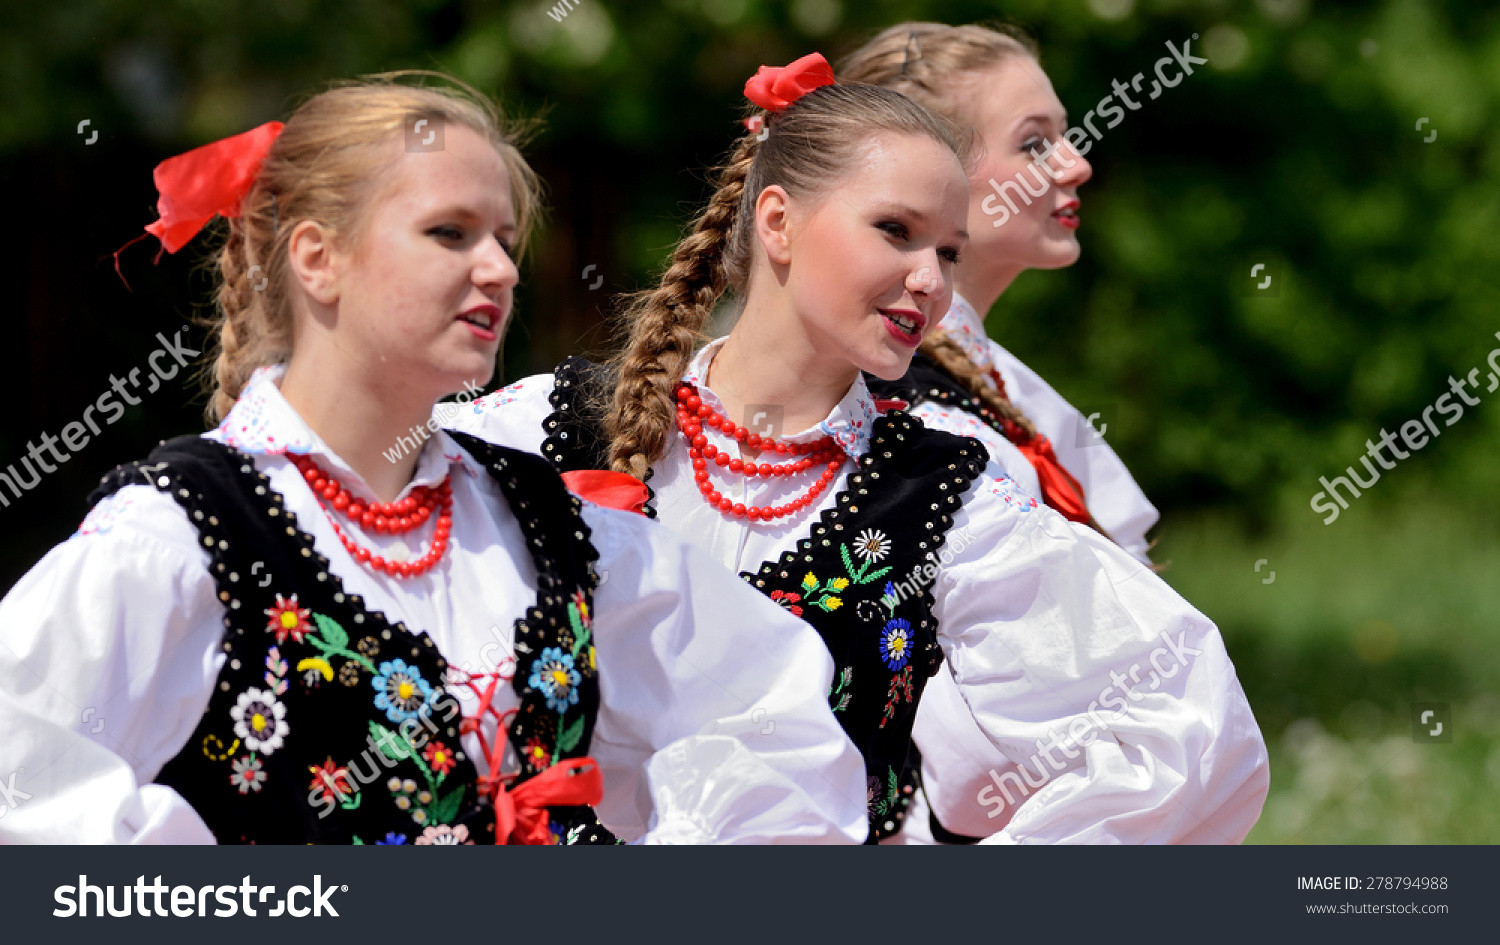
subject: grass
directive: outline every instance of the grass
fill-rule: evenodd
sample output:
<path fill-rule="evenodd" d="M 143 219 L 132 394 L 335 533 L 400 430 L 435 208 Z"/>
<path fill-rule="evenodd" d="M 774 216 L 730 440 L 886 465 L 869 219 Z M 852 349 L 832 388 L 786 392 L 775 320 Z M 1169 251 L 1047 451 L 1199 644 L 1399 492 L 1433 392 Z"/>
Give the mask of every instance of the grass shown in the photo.
<path fill-rule="evenodd" d="M 1500 843 L 1500 706 L 1500 547 L 1489 511 L 1459 508 L 1424 495 L 1361 499 L 1329 526 L 1307 509 L 1305 496 L 1290 496 L 1267 533 L 1253 537 L 1231 518 L 1209 514 L 1165 522 L 1154 558 L 1172 562 L 1163 577 L 1219 625 L 1270 748 L 1272 785 L 1264 813 L 1248 843 Z M 1452 705 L 1452 745 L 1414 742 L 1411 703 L 1444 702 Z"/>

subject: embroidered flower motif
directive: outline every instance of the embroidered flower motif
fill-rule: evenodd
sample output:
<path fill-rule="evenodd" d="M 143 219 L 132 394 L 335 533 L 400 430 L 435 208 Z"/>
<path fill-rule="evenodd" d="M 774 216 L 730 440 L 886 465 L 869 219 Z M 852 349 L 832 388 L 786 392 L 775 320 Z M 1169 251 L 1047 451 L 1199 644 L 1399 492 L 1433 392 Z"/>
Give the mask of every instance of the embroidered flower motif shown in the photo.
<path fill-rule="evenodd" d="M 549 821 L 548 828 L 550 845 L 565 845 L 566 830 L 561 824 L 556 821 Z"/>
<path fill-rule="evenodd" d="M 879 606 L 875 601 L 867 600 L 861 600 L 856 605 L 856 612 L 860 619 L 867 623 L 874 623 L 879 622 L 882 618 Z"/>
<path fill-rule="evenodd" d="M 282 746 L 290 728 L 285 720 L 286 706 L 278 700 L 273 693 L 252 687 L 248 689 L 238 697 L 236 703 L 230 710 L 235 733 L 250 751 L 269 755 Z"/>
<path fill-rule="evenodd" d="M 533 737 L 525 744 L 524 753 L 526 758 L 535 769 L 542 770 L 550 766 L 551 752 L 546 742 L 541 737 Z"/>
<path fill-rule="evenodd" d="M 910 703 L 914 700 L 912 673 L 912 667 L 908 665 L 893 677 L 888 690 L 888 698 L 879 727 L 884 728 L 887 723 L 894 720 L 896 710 L 903 701 Z"/>
<path fill-rule="evenodd" d="M 405 845 L 407 842 L 407 837 L 403 834 L 392 832 L 388 832 L 383 840 L 377 841 L 375 845 Z"/>
<path fill-rule="evenodd" d="M 230 779 L 231 784 L 243 795 L 252 791 L 259 792 L 267 779 L 267 774 L 262 770 L 263 764 L 259 758 L 247 755 L 233 760 L 231 764 L 233 769 Z"/>
<path fill-rule="evenodd" d="M 856 554 L 867 561 L 877 562 L 883 559 L 891 550 L 891 543 L 883 532 L 875 529 L 865 529 L 856 538 L 854 544 L 854 550 Z"/>
<path fill-rule="evenodd" d="M 402 783 L 401 779 L 393 776 L 388 780 L 387 785 L 388 790 L 394 793 L 401 790 Z"/>
<path fill-rule="evenodd" d="M 453 753 L 443 743 L 434 741 L 428 744 L 422 755 L 433 772 L 443 775 L 447 775 L 457 763 Z"/>
<path fill-rule="evenodd" d="M 771 592 L 770 599 L 791 612 L 795 616 L 802 616 L 803 611 L 798 602 L 802 601 L 802 596 L 796 592 L 788 592 L 778 589 Z"/>
<path fill-rule="evenodd" d="M 808 572 L 804 577 L 801 585 L 805 592 L 810 594 L 816 590 L 819 583 L 818 579 L 814 573 Z"/>
<path fill-rule="evenodd" d="M 839 592 L 847 588 L 851 582 L 846 578 L 834 578 L 829 583 L 829 588 L 835 592 Z"/>
<path fill-rule="evenodd" d="M 273 646 L 268 649 L 265 663 L 267 670 L 263 675 L 264 680 L 268 688 L 277 696 L 284 695 L 288 688 L 288 684 L 284 677 L 288 669 L 288 662 L 281 655 L 278 647 Z"/>
<path fill-rule="evenodd" d="M 586 595 L 581 591 L 575 591 L 572 596 L 572 602 L 576 605 L 579 618 L 581 622 L 585 627 L 590 626 L 590 613 Z"/>
<path fill-rule="evenodd" d="M 289 600 L 277 593 L 275 606 L 264 610 L 269 619 L 267 629 L 275 633 L 277 644 L 283 644 L 289 635 L 296 643 L 302 643 L 304 635 L 313 631 L 313 626 L 307 621 L 311 614 L 310 610 L 299 606 L 297 594 L 293 594 Z"/>
<path fill-rule="evenodd" d="M 853 667 L 845 667 L 840 673 L 829 695 L 833 713 L 846 710 L 852 699 L 852 692 L 848 690 L 852 681 Z"/>
<path fill-rule="evenodd" d="M 903 618 L 895 618 L 887 622 L 881 636 L 880 645 L 881 658 L 891 671 L 900 671 L 909 661 L 912 641 L 909 621 Z"/>
<path fill-rule="evenodd" d="M 1033 498 L 1020 489 L 1010 477 L 999 477 L 993 481 L 989 493 L 1001 497 L 1006 504 L 1023 512 L 1028 512 L 1032 509 L 1039 507 L 1039 503 Z"/>
<path fill-rule="evenodd" d="M 821 604 L 827 611 L 831 612 L 843 606 L 843 601 L 837 597 L 829 597 Z"/>
<path fill-rule="evenodd" d="M 467 825 L 444 825 L 428 826 L 415 841 L 415 845 L 473 845 L 473 841 L 469 839 L 469 831 Z"/>
<path fill-rule="evenodd" d="M 359 681 L 359 672 L 360 668 L 359 664 L 352 660 L 348 660 L 341 667 L 338 674 L 338 681 L 343 685 L 350 687 L 357 685 Z"/>
<path fill-rule="evenodd" d="M 297 667 L 298 671 L 302 672 L 305 685 L 311 688 L 316 688 L 323 680 L 332 681 L 334 673 L 330 663 L 319 657 L 309 657 L 298 662 Z"/>
<path fill-rule="evenodd" d="M 349 780 L 349 773 L 347 768 L 336 764 L 330 755 L 322 765 L 309 766 L 309 770 L 314 776 L 309 790 L 321 790 L 320 798 L 336 798 L 341 800 L 353 793 Z"/>
<path fill-rule="evenodd" d="M 372 685 L 377 692 L 375 707 L 384 710 L 389 720 L 395 723 L 418 717 L 420 710 L 432 699 L 432 688 L 421 676 L 417 668 L 408 666 L 401 658 L 379 664 L 379 674 L 372 679 Z"/>
<path fill-rule="evenodd" d="M 361 654 L 372 659 L 378 655 L 380 647 L 379 642 L 374 636 L 365 636 L 359 640 L 356 646 L 357 651 Z"/>
<path fill-rule="evenodd" d="M 561 713 L 565 713 L 570 705 L 576 705 L 578 701 L 577 687 L 581 678 L 575 669 L 573 657 L 557 647 L 545 647 L 534 665 L 527 684 L 544 694 L 548 708 Z"/>

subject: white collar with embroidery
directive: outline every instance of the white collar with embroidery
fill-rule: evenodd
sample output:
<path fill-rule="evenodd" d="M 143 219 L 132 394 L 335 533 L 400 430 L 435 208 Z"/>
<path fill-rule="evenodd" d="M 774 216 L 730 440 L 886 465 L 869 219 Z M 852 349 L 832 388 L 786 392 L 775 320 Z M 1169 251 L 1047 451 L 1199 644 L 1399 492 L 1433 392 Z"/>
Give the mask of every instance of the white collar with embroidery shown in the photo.
<path fill-rule="evenodd" d="M 778 436 L 779 440 L 792 443 L 808 442 L 825 435 L 831 437 L 849 456 L 858 458 L 868 451 L 873 424 L 878 414 L 875 404 L 862 375 L 857 375 L 853 384 L 845 396 L 817 426 L 792 434 Z M 727 339 L 727 335 L 708 344 L 693 359 L 684 376 L 684 380 L 698 388 L 699 394 L 711 408 L 723 412 L 723 403 L 702 381 L 714 356 Z M 746 426 L 755 426 L 747 421 Z"/>
<path fill-rule="evenodd" d="M 341 479 L 351 490 L 373 495 L 364 480 L 328 447 L 281 394 L 278 383 L 285 371 L 284 363 L 256 369 L 240 396 L 218 427 L 205 436 L 249 454 L 278 455 L 292 453 L 311 455 Z M 455 464 L 476 478 L 482 474 L 482 468 L 439 427 L 433 433 L 426 427 L 420 427 L 392 445 L 392 452 L 405 452 L 420 441 L 421 450 L 413 480 L 400 492 L 403 497 L 416 485 L 436 486 Z"/>
<path fill-rule="evenodd" d="M 994 364 L 989 345 L 989 339 L 984 326 L 984 320 L 973 306 L 955 291 L 950 309 L 939 323 L 939 328 L 948 334 L 981 371 L 986 372 L 993 368 Z"/>

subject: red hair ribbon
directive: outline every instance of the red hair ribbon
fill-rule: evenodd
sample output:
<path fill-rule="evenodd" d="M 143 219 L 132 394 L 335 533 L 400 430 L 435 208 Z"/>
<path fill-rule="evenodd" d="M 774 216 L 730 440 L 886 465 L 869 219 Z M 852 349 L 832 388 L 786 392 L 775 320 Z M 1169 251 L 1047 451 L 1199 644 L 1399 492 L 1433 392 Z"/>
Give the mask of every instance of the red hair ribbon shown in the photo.
<path fill-rule="evenodd" d="M 649 495 L 647 488 L 641 481 L 627 474 L 605 470 L 578 470 L 561 473 L 566 487 L 576 495 L 598 505 L 643 514 Z"/>
<path fill-rule="evenodd" d="M 783 67 L 760 66 L 757 74 L 745 82 L 744 94 L 753 103 L 771 112 L 780 112 L 804 95 L 818 87 L 835 84 L 834 72 L 826 59 L 819 53 L 813 52 Z"/>
<path fill-rule="evenodd" d="M 508 792 L 499 780 L 482 779 L 481 788 L 490 787 L 496 819 L 495 843 L 502 844 L 549 845 L 551 841 L 548 806 L 598 805 L 603 795 L 602 774 L 593 759 L 585 757 L 561 761 Z"/>
<path fill-rule="evenodd" d="M 166 251 L 174 253 L 184 246 L 217 214 L 231 218 L 240 216 L 241 206 L 252 185 L 271 146 L 283 128 L 282 122 L 272 121 L 246 132 L 199 147 L 159 163 L 152 174 L 160 196 L 157 205 L 159 219 L 144 229 L 157 236 Z"/>

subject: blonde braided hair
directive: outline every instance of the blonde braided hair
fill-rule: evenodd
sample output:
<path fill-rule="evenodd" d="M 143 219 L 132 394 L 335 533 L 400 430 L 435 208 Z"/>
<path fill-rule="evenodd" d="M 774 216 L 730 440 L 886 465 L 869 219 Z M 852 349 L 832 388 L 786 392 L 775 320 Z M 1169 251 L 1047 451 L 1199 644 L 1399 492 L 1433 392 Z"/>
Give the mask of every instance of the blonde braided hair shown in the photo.
<path fill-rule="evenodd" d="M 823 193 L 847 173 L 871 136 L 882 132 L 929 137 L 950 149 L 968 169 L 972 154 L 970 138 L 916 102 L 892 90 L 866 84 L 842 83 L 815 88 L 780 113 L 759 115 L 770 126 L 762 142 L 754 132 L 741 138 L 715 178 L 716 191 L 677 247 L 657 286 L 630 296 L 623 317 L 628 339 L 621 353 L 610 364 L 614 385 L 603 406 L 610 468 L 644 479 L 652 463 L 664 453 L 675 411 L 674 394 L 716 304 L 726 291 L 747 292 L 755 253 L 755 204 L 767 186 L 782 186 L 794 200 Z"/>
<path fill-rule="evenodd" d="M 293 319 L 289 300 L 287 246 L 290 233 L 300 221 L 314 220 L 330 228 L 338 238 L 356 242 L 382 175 L 391 162 L 390 146 L 416 118 L 471 128 L 494 146 L 507 167 L 518 228 L 515 254 L 520 258 L 540 211 L 542 186 L 518 150 L 533 126 L 507 121 L 493 101 L 457 80 L 435 72 L 405 70 L 341 83 L 310 98 L 294 111 L 271 148 L 237 218 L 228 220 L 228 235 L 217 254 L 218 284 L 215 315 L 210 321 L 210 350 L 202 381 L 210 399 L 204 412 L 209 423 L 216 423 L 229 411 L 255 369 L 287 360 L 291 354 Z M 411 77 L 435 78 L 444 84 L 436 87 L 400 84 Z"/>

